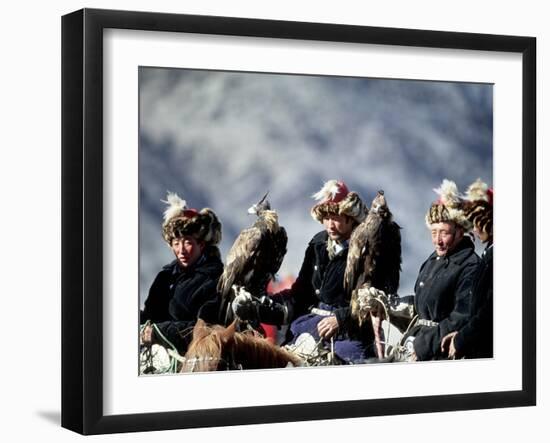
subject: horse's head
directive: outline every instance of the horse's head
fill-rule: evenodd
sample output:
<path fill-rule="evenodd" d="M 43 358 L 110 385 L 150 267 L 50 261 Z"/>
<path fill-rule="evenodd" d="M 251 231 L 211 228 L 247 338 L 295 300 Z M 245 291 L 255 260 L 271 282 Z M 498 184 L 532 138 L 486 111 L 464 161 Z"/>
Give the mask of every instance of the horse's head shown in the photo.
<path fill-rule="evenodd" d="M 208 326 L 203 320 L 198 319 L 193 329 L 192 340 L 185 355 L 182 367 L 181 372 L 193 372 L 214 371 L 220 369 L 228 364 L 223 357 L 225 349 L 233 343 L 236 327 L 235 322 L 226 328 L 219 325 Z"/>
<path fill-rule="evenodd" d="M 227 327 L 218 325 L 208 326 L 202 320 L 198 320 L 193 331 L 193 339 L 185 355 L 181 372 L 192 372 L 234 369 L 258 369 L 286 367 L 289 363 L 294 366 L 300 365 L 301 361 L 298 357 L 291 354 L 285 350 L 254 333 L 246 332 L 236 332 L 237 325 L 235 321 Z"/>

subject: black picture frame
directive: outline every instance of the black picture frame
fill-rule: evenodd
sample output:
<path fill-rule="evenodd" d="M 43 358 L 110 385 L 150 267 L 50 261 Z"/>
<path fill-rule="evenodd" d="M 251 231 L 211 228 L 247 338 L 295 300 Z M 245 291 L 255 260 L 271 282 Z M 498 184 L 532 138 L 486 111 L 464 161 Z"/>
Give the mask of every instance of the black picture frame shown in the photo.
<path fill-rule="evenodd" d="M 536 65 L 536 38 L 526 37 L 447 32 L 237 18 L 88 9 L 83 9 L 62 17 L 62 426 L 83 434 L 93 434 L 313 420 L 536 405 Z M 514 391 L 315 403 L 275 405 L 106 416 L 103 411 L 103 344 L 102 340 L 103 310 L 103 112 L 103 30 L 121 29 L 271 38 L 435 48 L 447 48 L 518 53 L 522 55 L 522 205 L 522 372 L 522 389 Z"/>

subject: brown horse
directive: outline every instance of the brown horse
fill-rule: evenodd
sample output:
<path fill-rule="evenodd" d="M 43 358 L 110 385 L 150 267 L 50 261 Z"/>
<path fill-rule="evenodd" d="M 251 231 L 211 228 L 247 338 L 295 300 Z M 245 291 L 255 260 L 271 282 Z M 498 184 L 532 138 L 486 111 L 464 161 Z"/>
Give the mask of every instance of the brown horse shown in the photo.
<path fill-rule="evenodd" d="M 253 332 L 236 332 L 236 321 L 227 327 L 216 325 L 209 326 L 199 318 L 193 330 L 193 338 L 183 359 L 181 372 L 195 372 L 240 369 L 252 369 L 283 368 L 289 366 L 300 366 L 302 363 L 301 359 Z"/>

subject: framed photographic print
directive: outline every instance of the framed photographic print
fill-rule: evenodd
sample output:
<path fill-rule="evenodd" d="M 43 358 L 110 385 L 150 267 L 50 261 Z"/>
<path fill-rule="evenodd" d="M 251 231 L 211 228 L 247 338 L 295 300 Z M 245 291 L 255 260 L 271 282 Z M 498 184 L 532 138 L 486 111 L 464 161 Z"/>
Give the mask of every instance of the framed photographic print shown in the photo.
<path fill-rule="evenodd" d="M 534 38 L 235 18 L 84 9 L 62 17 L 62 159 L 63 163 L 62 426 L 84 434 L 93 434 L 534 405 L 536 399 L 535 178 L 535 76 L 536 42 Z M 150 313 L 155 284 L 173 292 L 182 269 L 204 266 L 204 248 L 212 246 L 219 252 L 216 280 L 235 240 L 258 219 L 246 209 L 268 200 L 286 234 L 286 243 L 268 292 L 277 292 L 297 278 L 312 238 L 334 234 L 312 210 L 320 203 L 310 197 L 332 179 L 345 184 L 345 195 L 357 194 L 367 208 L 377 195 L 383 195 L 400 229 L 401 273 L 398 294 L 407 297 L 419 292 L 419 267 L 435 251 L 424 215 L 437 196 L 433 191 L 446 179 L 455 181 L 461 194 L 478 178 L 494 189 L 491 199 L 494 216 L 494 237 L 499 239 L 494 255 L 493 357 L 487 358 L 386 363 L 368 358 L 336 364 L 246 370 L 246 363 L 238 362 L 231 369 L 185 374 L 158 371 L 159 363 L 141 359 L 144 320 L 155 327 L 156 340 L 176 352 L 167 353 L 166 368 L 179 369 L 186 358 L 159 315 Z M 197 244 L 184 252 L 172 241 L 188 234 L 170 225 L 170 203 L 184 222 L 215 213 L 192 233 Z M 199 308 L 163 307 L 180 312 L 189 341 Z M 262 329 L 277 348 L 292 327 L 271 328 Z M 386 345 L 395 334 L 389 327 L 381 329 Z M 510 318 L 514 318 L 515 330 L 510 333 Z"/>

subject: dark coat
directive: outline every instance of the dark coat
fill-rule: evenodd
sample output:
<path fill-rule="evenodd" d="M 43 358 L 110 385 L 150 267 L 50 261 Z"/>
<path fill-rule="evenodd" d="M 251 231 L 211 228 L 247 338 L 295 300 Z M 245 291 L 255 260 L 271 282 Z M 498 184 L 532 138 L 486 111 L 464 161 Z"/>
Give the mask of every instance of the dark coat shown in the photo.
<path fill-rule="evenodd" d="M 479 259 L 475 252 L 473 243 L 468 237 L 464 237 L 452 252 L 443 257 L 438 257 L 434 251 L 421 267 L 415 286 L 415 307 L 418 314 L 418 318 L 438 323 L 437 326 L 414 326 L 408 335 L 415 335 L 414 347 L 418 360 L 430 360 L 444 357 L 440 350 L 441 339 L 450 332 L 457 330 L 464 325 L 469 309 L 470 292 L 475 275 Z"/>
<path fill-rule="evenodd" d="M 328 235 L 326 231 L 321 231 L 312 238 L 307 247 L 302 265 L 297 278 L 291 288 L 273 296 L 275 300 L 283 300 L 292 306 L 289 322 L 308 314 L 313 307 L 318 307 L 324 310 L 329 310 L 336 316 L 340 330 L 337 336 L 337 340 L 358 340 L 370 349 L 374 339 L 374 334 L 370 323 L 365 323 L 361 329 L 351 321 L 350 299 L 344 288 L 343 283 L 347 257 L 348 249 L 344 249 L 331 258 L 327 250 L 328 240 Z M 280 324 L 282 318 L 272 321 L 260 312 L 260 319 L 267 323 Z M 287 339 L 293 339 L 290 335 Z M 292 326 L 288 332 L 291 333 Z"/>
<path fill-rule="evenodd" d="M 293 319 L 309 312 L 312 307 L 317 307 L 320 303 L 335 308 L 333 312 L 337 318 L 340 326 L 349 321 L 350 311 L 349 305 L 350 301 L 344 290 L 343 280 L 346 264 L 348 248 L 343 250 L 331 259 L 327 249 L 328 235 L 326 231 L 321 231 L 309 242 L 301 268 L 297 278 L 289 291 L 285 296 L 291 296 L 293 307 Z"/>
<path fill-rule="evenodd" d="M 175 260 L 163 268 L 156 277 L 151 287 L 143 310 L 140 314 L 140 322 L 143 323 L 148 320 L 155 324 L 166 338 L 181 352 L 185 351 L 192 335 L 186 333 L 191 331 L 204 306 L 217 302 L 216 286 L 219 278 L 223 271 L 223 266 L 217 248 L 207 248 L 197 263 L 189 269 L 183 270 Z"/>
<path fill-rule="evenodd" d="M 492 244 L 485 249 L 478 267 L 471 293 L 470 314 L 467 323 L 458 332 L 454 340 L 456 350 L 459 357 L 474 358 L 491 358 L 493 355 L 493 249 Z"/>

